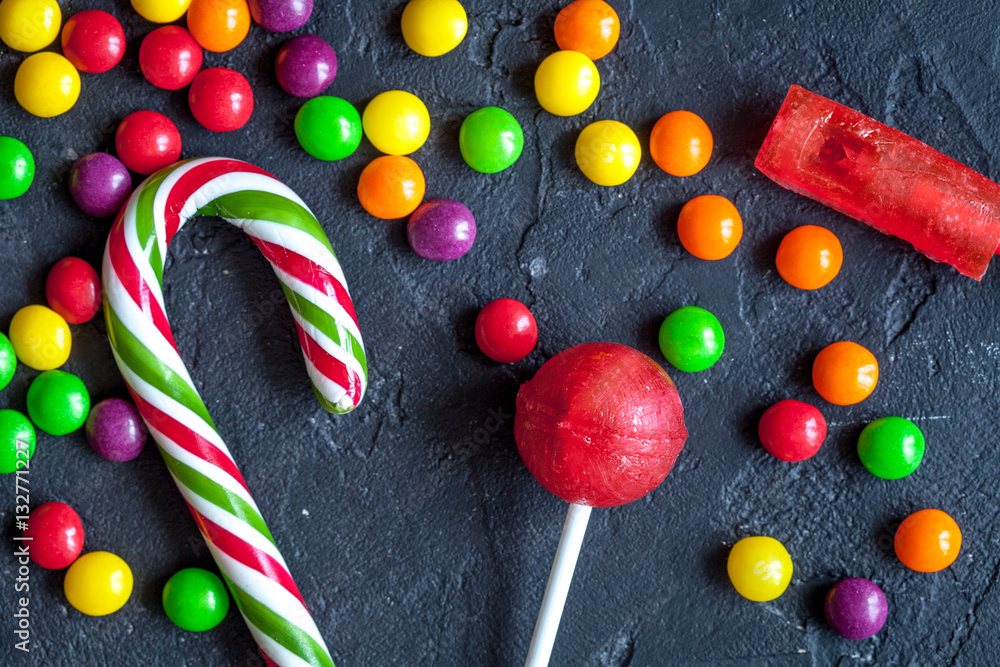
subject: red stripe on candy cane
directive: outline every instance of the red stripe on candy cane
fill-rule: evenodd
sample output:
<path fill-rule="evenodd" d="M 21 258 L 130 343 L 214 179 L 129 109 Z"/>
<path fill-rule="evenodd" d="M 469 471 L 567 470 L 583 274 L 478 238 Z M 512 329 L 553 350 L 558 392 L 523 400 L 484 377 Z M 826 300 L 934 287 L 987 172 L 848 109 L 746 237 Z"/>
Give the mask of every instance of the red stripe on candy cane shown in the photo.
<path fill-rule="evenodd" d="M 272 175 L 265 171 L 247 163 L 234 160 L 213 160 L 188 169 L 177 180 L 171 188 L 166 202 L 164 214 L 165 224 L 165 244 L 168 245 L 180 227 L 180 213 L 193 194 L 206 185 L 209 181 L 235 173 L 249 173 L 263 175 L 273 179 Z"/>
<path fill-rule="evenodd" d="M 354 404 L 359 402 L 362 391 L 362 380 L 356 373 L 346 367 L 342 361 L 331 355 L 304 330 L 296 320 L 295 324 L 298 332 L 301 345 L 310 361 L 322 375 L 343 388 Z"/>

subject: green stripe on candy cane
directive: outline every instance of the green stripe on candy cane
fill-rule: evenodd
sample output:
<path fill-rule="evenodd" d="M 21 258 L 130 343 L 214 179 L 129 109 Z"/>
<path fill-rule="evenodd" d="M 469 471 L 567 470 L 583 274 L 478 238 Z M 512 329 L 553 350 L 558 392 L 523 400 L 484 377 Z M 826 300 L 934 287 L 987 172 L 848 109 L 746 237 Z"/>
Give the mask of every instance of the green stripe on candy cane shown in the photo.
<path fill-rule="evenodd" d="M 366 380 L 368 376 L 367 362 L 363 347 L 350 331 L 340 326 L 330 314 L 304 297 L 299 295 L 282 283 L 282 288 L 289 303 L 307 322 L 313 325 L 339 346 L 343 348 L 348 348 L 363 370 Z M 348 338 L 345 342 L 340 335 L 342 330 Z"/>
<path fill-rule="evenodd" d="M 148 257 L 151 266 L 158 281 L 162 286 L 163 276 L 164 260 L 160 253 L 159 244 L 157 243 L 154 208 L 154 200 L 162 182 L 184 163 L 178 163 L 170 167 L 159 171 L 145 183 L 141 187 L 136 207 L 135 222 L 136 235 L 140 246 Z"/>
<path fill-rule="evenodd" d="M 336 257 L 331 245 L 324 232 L 316 219 L 307 209 L 283 196 L 268 192 L 249 190 L 245 190 L 220 196 L 199 210 L 195 215 L 214 215 L 229 219 L 263 220 L 292 227 L 308 234 L 330 251 Z"/>

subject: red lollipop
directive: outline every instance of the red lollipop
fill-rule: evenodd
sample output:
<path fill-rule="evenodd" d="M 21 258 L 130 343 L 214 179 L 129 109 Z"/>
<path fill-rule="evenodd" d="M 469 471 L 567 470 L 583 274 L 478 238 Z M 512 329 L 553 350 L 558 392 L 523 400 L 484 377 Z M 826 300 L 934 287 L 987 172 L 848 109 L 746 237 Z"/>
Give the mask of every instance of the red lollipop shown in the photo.
<path fill-rule="evenodd" d="M 666 372 L 644 353 L 616 343 L 591 343 L 569 348 L 548 361 L 518 393 L 513 431 L 519 452 L 529 470 L 548 491 L 571 503 L 525 665 L 539 667 L 547 664 L 590 513 L 591 507 L 610 507 L 638 500 L 659 485 L 670 471 L 687 438 L 680 396 Z"/>
<path fill-rule="evenodd" d="M 97 313 L 101 303 L 101 288 L 98 274 L 92 266 L 83 260 L 75 257 L 68 257 L 57 262 L 48 275 L 46 283 L 46 295 L 49 307 L 69 323 L 76 324 L 87 322 Z"/>
<path fill-rule="evenodd" d="M 31 539 L 24 543 L 28 545 L 29 557 L 33 562 L 41 567 L 49 569 L 60 569 L 70 566 L 82 552 L 84 540 L 84 530 L 79 516 L 70 506 L 60 502 L 47 502 L 34 509 L 29 515 L 23 537 Z"/>
<path fill-rule="evenodd" d="M 787 399 L 778 402 L 767 409 L 761 418 L 758 429 L 759 437 L 765 449 L 778 459 L 788 462 L 796 462 L 810 458 L 819 450 L 827 434 L 827 424 L 821 412 L 812 405 L 792 399 Z"/>
<path fill-rule="evenodd" d="M 139 65 L 144 76 L 153 85 L 163 89 L 176 90 L 191 84 L 203 64 L 203 52 L 201 47 L 184 27 L 173 25 L 167 25 L 152 31 L 142 41 L 139 52 Z"/>
<path fill-rule="evenodd" d="M 170 119 L 159 113 L 147 110 L 133 112 L 123 120 L 118 127 L 115 140 L 118 157 L 128 168 L 141 174 L 148 175 L 177 161 L 181 153 L 181 139 L 178 129 Z"/>
<path fill-rule="evenodd" d="M 243 127 L 251 117 L 254 104 L 252 90 L 246 78 L 236 71 L 225 68 L 211 68 L 200 72 L 195 78 L 189 91 L 189 105 L 196 120 L 208 130 L 216 132 L 232 131 Z"/>
<path fill-rule="evenodd" d="M 120 23 L 109 13 L 99 10 L 85 10 L 74 15 L 68 20 L 62 30 L 61 41 L 64 56 L 80 71 L 91 73 L 101 73 L 109 70 L 119 63 L 124 55 L 126 43 L 124 31 Z"/>

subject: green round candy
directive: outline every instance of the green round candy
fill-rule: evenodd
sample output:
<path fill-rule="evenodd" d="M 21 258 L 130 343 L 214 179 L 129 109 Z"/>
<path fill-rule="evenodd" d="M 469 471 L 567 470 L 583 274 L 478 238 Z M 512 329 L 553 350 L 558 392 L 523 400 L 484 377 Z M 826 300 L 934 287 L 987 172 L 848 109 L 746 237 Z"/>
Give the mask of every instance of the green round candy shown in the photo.
<path fill-rule="evenodd" d="M 183 629 L 198 632 L 215 628 L 225 617 L 229 608 L 229 597 L 226 587 L 219 577 L 213 573 L 199 568 L 186 568 L 175 573 L 168 581 L 163 590 L 162 599 L 165 612 L 172 622 Z"/>
<path fill-rule="evenodd" d="M 4 389 L 14 377 L 16 366 L 16 355 L 12 345 L 7 337 L 2 333 L 0 333 L 0 390 Z"/>
<path fill-rule="evenodd" d="M 29 188 L 33 180 L 35 172 L 35 164 L 31 152 L 24 143 L 11 137 L 0 137 L 0 200 L 12 199 L 23 195 Z"/>
<path fill-rule="evenodd" d="M 0 473 L 13 473 L 19 468 L 23 468 L 34 453 L 36 442 L 36 436 L 35 431 L 27 417 L 19 412 L 3 408 L 0 412 Z M 17 451 L 27 449 L 26 454 Z"/>
<path fill-rule="evenodd" d="M 681 371 L 690 372 L 702 371 L 712 366 L 722 355 L 725 343 L 724 332 L 717 318 L 707 310 L 694 306 L 686 306 L 676 310 L 665 319 L 660 328 L 658 340 L 661 351 L 669 362 Z"/>
<path fill-rule="evenodd" d="M 330 96 L 320 96 L 311 99 L 302 106 L 296 116 L 294 123 L 294 131 L 302 148 L 315 158 L 328 161 L 339 160 L 349 156 L 359 147 L 363 133 L 361 118 L 355 107 L 345 100 Z"/>
<path fill-rule="evenodd" d="M 524 141 L 522 129 L 515 117 L 505 110 L 497 107 L 485 107 L 470 114 L 462 123 L 459 134 L 459 144 L 462 155 L 469 166 L 482 173 L 494 173 L 504 170 L 514 164 L 522 152 Z"/>
<path fill-rule="evenodd" d="M 862 463 L 869 472 L 882 479 L 900 479 L 913 473 L 921 463 L 925 452 L 925 439 L 919 428 L 913 422 L 901 417 L 885 417 L 869 423 L 862 431 L 858 439 L 857 450 Z"/>
<path fill-rule="evenodd" d="M 27 395 L 27 407 L 30 418 L 39 429 L 51 435 L 64 435 L 72 432 L 83 426 L 90 411 L 90 400 L 88 392 L 82 381 L 76 376 L 67 372 L 58 370 L 51 370 L 42 373 L 31 383 Z"/>

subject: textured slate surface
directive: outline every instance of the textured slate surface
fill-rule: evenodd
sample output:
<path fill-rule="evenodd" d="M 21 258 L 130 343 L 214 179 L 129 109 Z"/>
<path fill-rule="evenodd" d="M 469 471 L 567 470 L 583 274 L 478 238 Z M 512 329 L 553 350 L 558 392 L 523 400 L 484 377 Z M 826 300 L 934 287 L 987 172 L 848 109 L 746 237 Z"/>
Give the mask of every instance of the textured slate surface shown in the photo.
<path fill-rule="evenodd" d="M 109 222 L 83 216 L 69 198 L 65 180 L 76 155 L 113 148 L 114 126 L 133 109 L 154 108 L 170 115 L 182 130 L 185 156 L 220 154 L 255 162 L 288 182 L 316 210 L 346 268 L 370 355 L 372 382 L 365 404 L 349 417 L 332 418 L 316 404 L 303 369 L 292 322 L 264 260 L 238 231 L 214 220 L 197 220 L 174 241 L 166 277 L 167 305 L 183 356 L 250 485 L 339 665 L 512 665 L 523 661 L 565 508 L 533 481 L 519 460 L 511 434 L 515 391 L 546 359 L 572 344 L 601 339 L 631 344 L 660 360 L 655 334 L 661 318 L 680 305 L 697 304 L 716 312 L 728 333 L 726 355 L 712 370 L 691 376 L 672 371 L 685 404 L 690 440 L 665 485 L 634 505 L 594 513 L 553 656 L 553 665 L 989 664 L 995 660 L 1000 599 L 993 585 L 1000 566 L 994 492 L 1000 464 L 995 453 L 1000 268 L 976 283 L 851 220 L 777 187 L 755 171 L 751 162 L 789 83 L 798 83 L 900 128 L 995 179 L 1000 176 L 997 2 L 868 2 L 615 2 L 624 24 L 618 49 L 598 64 L 604 84 L 596 104 L 581 117 L 557 118 L 540 111 L 531 90 L 534 67 L 555 48 L 551 30 L 558 2 L 468 2 L 470 35 L 453 54 L 429 60 L 408 51 L 397 28 L 403 2 L 321 1 L 307 28 L 332 42 L 341 67 L 329 92 L 362 106 L 383 89 L 407 88 L 426 101 L 432 116 L 431 138 L 415 156 L 427 174 L 428 196 L 461 199 L 477 216 L 480 236 L 469 255 L 448 265 L 423 261 L 407 248 L 403 223 L 376 221 L 361 210 L 353 193 L 361 168 L 377 154 L 368 143 L 343 163 L 318 164 L 298 148 L 290 125 L 300 102 L 280 91 L 270 65 L 284 37 L 256 29 L 237 50 L 205 59 L 246 73 L 258 104 L 250 124 L 234 134 L 213 135 L 196 126 L 184 93 L 155 90 L 138 73 L 137 44 L 152 27 L 119 1 L 61 2 L 66 15 L 87 8 L 108 8 L 123 21 L 130 42 L 125 61 L 108 75 L 87 75 L 77 108 L 52 121 L 32 118 L 15 105 L 11 81 L 22 56 L 0 49 L 0 133 L 25 139 L 39 163 L 35 184 L 25 197 L 0 204 L 0 329 L 22 305 L 44 302 L 44 276 L 55 261 L 72 254 L 99 265 Z M 31 471 L 32 504 L 61 499 L 78 509 L 87 530 L 86 550 L 113 550 L 133 567 L 137 587 L 127 607 L 106 618 L 86 618 L 65 604 L 61 573 L 31 569 L 32 653 L 13 651 L 12 618 L 0 622 L 0 663 L 60 665 L 261 665 L 236 609 L 217 630 L 197 635 L 173 628 L 158 603 L 163 582 L 182 566 L 215 567 L 153 446 L 129 464 L 108 463 L 91 452 L 82 433 L 57 439 L 42 435 Z M 677 107 L 702 114 L 715 133 L 717 152 L 702 174 L 682 180 L 664 175 L 647 157 L 631 182 L 609 190 L 592 185 L 576 170 L 571 153 L 576 133 L 592 120 L 613 117 L 635 127 L 645 147 L 654 120 Z M 830 424 L 830 437 L 816 458 L 795 466 L 772 460 L 756 443 L 756 421 L 766 405 L 788 396 L 820 404 Z M 865 422 L 890 413 L 912 418 L 926 433 L 929 454 L 912 478 L 891 483 L 868 476 L 854 453 L 854 440 Z M 808 381 L 812 356 L 838 338 L 860 341 L 879 357 L 883 379 L 869 401 L 847 409 L 824 404 Z M 796 563 L 792 587 L 774 603 L 750 604 L 732 591 L 725 573 L 726 552 L 736 539 L 755 533 L 783 540 Z M 479 175 L 463 165 L 457 147 L 458 126 L 467 113 L 491 103 L 511 110 L 525 126 L 526 148 L 516 167 L 497 176 Z M 834 229 L 846 249 L 842 275 L 816 294 L 796 291 L 778 278 L 772 260 L 783 232 L 806 222 Z M 744 215 L 745 238 L 732 258 L 709 264 L 685 254 L 676 237 L 675 218 L 685 200 L 708 191 L 730 197 Z M 936 506 L 955 516 L 966 537 L 958 561 L 943 573 L 924 575 L 905 570 L 892 554 L 892 530 L 909 511 Z M 538 319 L 541 344 L 527 360 L 511 366 L 494 365 L 475 348 L 472 323 L 480 306 L 503 295 L 524 300 Z M 876 638 L 858 643 L 840 639 L 824 624 L 821 607 L 825 589 L 841 576 L 869 576 L 884 588 L 890 604 L 889 622 Z M 69 369 L 84 378 L 95 399 L 125 395 L 100 320 L 76 327 Z M 6 478 L 1 497 L 3 609 L 13 610 L 13 479 Z M 21 410 L 33 372 L 22 367 L 0 404 Z"/>

